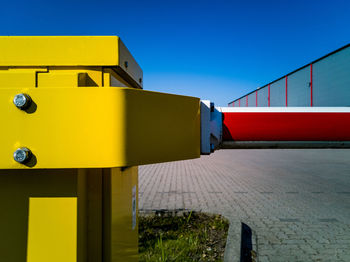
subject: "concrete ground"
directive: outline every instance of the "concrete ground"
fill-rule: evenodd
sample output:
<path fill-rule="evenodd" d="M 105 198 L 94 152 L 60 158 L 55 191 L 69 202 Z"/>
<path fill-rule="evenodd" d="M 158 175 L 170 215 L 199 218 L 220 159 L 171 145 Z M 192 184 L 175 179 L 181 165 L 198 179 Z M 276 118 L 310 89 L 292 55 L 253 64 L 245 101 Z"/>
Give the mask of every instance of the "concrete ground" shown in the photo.
<path fill-rule="evenodd" d="M 240 221 L 250 226 L 255 233 L 258 262 L 272 261 L 350 261 L 350 150 L 344 149 L 300 150 L 220 150 L 209 156 L 203 156 L 198 159 L 143 166 L 139 170 L 139 208 L 144 211 L 164 209 L 188 209 L 214 213 L 221 213 L 231 221 L 226 261 L 239 261 Z"/>

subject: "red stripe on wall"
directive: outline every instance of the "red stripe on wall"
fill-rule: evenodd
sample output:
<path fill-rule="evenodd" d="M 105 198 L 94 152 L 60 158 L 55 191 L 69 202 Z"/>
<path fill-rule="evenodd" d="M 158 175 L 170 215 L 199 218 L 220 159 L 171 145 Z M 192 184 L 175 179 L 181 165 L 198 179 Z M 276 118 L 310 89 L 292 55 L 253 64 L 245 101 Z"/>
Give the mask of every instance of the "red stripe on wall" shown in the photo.
<path fill-rule="evenodd" d="M 239 99 L 239 108 L 240 106 L 241 102 L 240 104 L 241 101 Z"/>
<path fill-rule="evenodd" d="M 248 96 L 246 96 L 246 107 L 248 107 Z"/>
<path fill-rule="evenodd" d="M 223 141 L 233 140 L 238 141 L 350 141 L 350 113 L 319 113 L 314 112 L 310 113 L 306 112 L 267 112 L 229 112 L 224 113 L 223 128 Z"/>
<path fill-rule="evenodd" d="M 310 105 L 312 108 L 313 104 L 313 66 L 314 65 L 310 64 Z"/>
<path fill-rule="evenodd" d="M 258 95 L 257 91 L 255 92 L 256 96 L 256 107 L 258 107 L 258 96 L 256 95 Z"/>
<path fill-rule="evenodd" d="M 270 84 L 268 84 L 268 105 L 270 108 Z"/>
<path fill-rule="evenodd" d="M 286 76 L 285 79 L 285 94 L 286 92 L 285 100 L 285 104 L 287 108 L 288 104 L 288 76 Z"/>

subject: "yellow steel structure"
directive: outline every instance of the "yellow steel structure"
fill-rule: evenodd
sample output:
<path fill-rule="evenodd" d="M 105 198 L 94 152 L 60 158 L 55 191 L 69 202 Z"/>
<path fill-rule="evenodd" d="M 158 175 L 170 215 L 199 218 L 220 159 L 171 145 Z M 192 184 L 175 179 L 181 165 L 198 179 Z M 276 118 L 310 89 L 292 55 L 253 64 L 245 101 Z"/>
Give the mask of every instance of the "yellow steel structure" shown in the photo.
<path fill-rule="evenodd" d="M 200 102 L 198 98 L 166 94 L 142 90 L 143 78 L 141 69 L 119 38 L 115 36 L 88 36 L 62 37 L 0 37 L 0 117 L 2 125 L 0 139 L 0 206 L 4 211 L 0 217 L 0 249 L 1 259 L 8 262 L 54 262 L 58 261 L 77 262 L 89 261 L 94 262 L 137 261 L 137 227 L 137 165 L 200 157 Z M 14 151 L 19 148 L 28 148 L 31 152 L 30 160 L 22 163 L 14 161 Z M 25 94 L 31 102 L 27 108 L 19 108 L 14 105 L 13 100 L 17 94 Z"/>

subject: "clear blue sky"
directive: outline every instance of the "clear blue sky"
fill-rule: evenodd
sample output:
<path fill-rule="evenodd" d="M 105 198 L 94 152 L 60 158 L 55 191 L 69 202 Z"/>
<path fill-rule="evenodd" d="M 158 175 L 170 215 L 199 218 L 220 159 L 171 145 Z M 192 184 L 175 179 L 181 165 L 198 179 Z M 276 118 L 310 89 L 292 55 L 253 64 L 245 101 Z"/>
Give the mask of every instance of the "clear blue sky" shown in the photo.
<path fill-rule="evenodd" d="M 154 1 L 150 0 L 140 1 L 72 1 L 14 1 L 2 1 L 0 21 L 0 35 L 117 35 L 121 37 L 144 70 L 144 89 L 195 96 L 214 101 L 217 105 L 226 106 L 230 101 L 350 42 L 350 1 L 343 0 L 321 1 L 310 0 L 276 1 L 181 1 Z"/>

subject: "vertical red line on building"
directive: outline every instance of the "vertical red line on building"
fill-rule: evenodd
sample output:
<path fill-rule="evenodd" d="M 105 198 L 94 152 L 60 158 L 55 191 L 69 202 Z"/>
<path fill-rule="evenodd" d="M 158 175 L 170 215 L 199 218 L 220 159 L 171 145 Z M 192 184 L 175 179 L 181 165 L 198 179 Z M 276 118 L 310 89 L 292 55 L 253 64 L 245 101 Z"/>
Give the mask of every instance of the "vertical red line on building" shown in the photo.
<path fill-rule="evenodd" d="M 285 79 L 285 85 L 286 99 L 285 97 L 286 101 L 285 99 L 286 107 L 288 106 L 288 76 L 286 76 Z"/>
<path fill-rule="evenodd" d="M 255 92 L 256 96 L 256 108 L 258 105 L 258 98 L 257 93 L 258 95 L 257 91 Z"/>
<path fill-rule="evenodd" d="M 248 96 L 246 96 L 246 107 L 248 107 Z"/>
<path fill-rule="evenodd" d="M 310 105 L 312 108 L 313 104 L 313 66 L 314 65 L 310 64 Z"/>
<path fill-rule="evenodd" d="M 232 107 L 234 107 L 234 101 L 232 104 Z"/>
<path fill-rule="evenodd" d="M 239 99 L 239 107 L 241 106 L 240 103 L 241 105 L 240 101 L 241 102 Z"/>
<path fill-rule="evenodd" d="M 268 107 L 270 107 L 270 84 L 268 84 Z"/>

